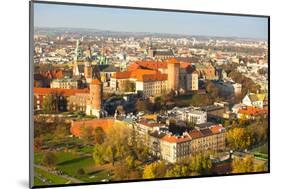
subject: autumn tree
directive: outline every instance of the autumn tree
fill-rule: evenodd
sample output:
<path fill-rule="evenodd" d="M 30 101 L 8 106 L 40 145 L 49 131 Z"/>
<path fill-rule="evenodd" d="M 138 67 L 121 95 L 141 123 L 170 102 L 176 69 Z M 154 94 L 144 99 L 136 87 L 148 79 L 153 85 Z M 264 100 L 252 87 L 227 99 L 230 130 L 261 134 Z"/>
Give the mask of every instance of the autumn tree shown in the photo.
<path fill-rule="evenodd" d="M 94 131 L 93 127 L 83 125 L 81 129 L 81 136 L 85 143 L 86 144 L 92 144 L 93 142 L 93 132 L 94 134 L 93 130 Z"/>
<path fill-rule="evenodd" d="M 96 144 L 102 144 L 105 140 L 106 135 L 105 134 L 102 128 L 100 127 L 98 127 L 94 129 L 94 140 Z"/>
<path fill-rule="evenodd" d="M 52 167 L 56 165 L 56 157 L 54 153 L 52 152 L 47 152 L 44 156 L 43 160 L 43 164 L 49 167 Z"/>
<path fill-rule="evenodd" d="M 105 163 L 104 156 L 104 146 L 99 144 L 96 144 L 94 147 L 93 154 L 93 158 L 94 162 L 96 165 L 100 165 Z"/>
<path fill-rule="evenodd" d="M 147 112 L 149 112 L 151 107 L 151 103 L 147 100 L 144 100 L 138 99 L 135 105 L 135 107 L 138 112 L 142 111 Z"/>
<path fill-rule="evenodd" d="M 212 162 L 209 157 L 209 154 L 207 153 L 202 153 L 194 155 L 189 158 L 189 167 L 190 171 L 202 174 L 209 174 L 211 170 L 212 166 Z"/>
<path fill-rule="evenodd" d="M 155 162 L 151 164 L 147 165 L 145 165 L 143 173 L 143 177 L 144 179 L 148 179 L 163 178 L 165 175 L 167 167 L 166 166 L 164 162 L 165 161 L 160 161 L 162 162 Z"/>
<path fill-rule="evenodd" d="M 165 176 L 166 177 L 179 177 L 188 176 L 189 174 L 188 167 L 184 165 L 176 165 L 166 171 Z"/>
<path fill-rule="evenodd" d="M 240 158 L 234 158 L 234 159 L 232 163 L 232 172 L 235 173 L 249 173 L 254 171 L 254 160 L 253 156 L 249 155 L 248 155 L 242 159 Z"/>
<path fill-rule="evenodd" d="M 237 127 L 232 129 L 227 132 L 227 142 L 229 146 L 232 150 L 241 150 L 246 149 L 250 146 L 251 142 L 251 138 L 250 137 L 246 131 L 245 128 L 241 128 Z"/>
<path fill-rule="evenodd" d="M 218 88 L 213 82 L 209 81 L 206 83 L 206 89 L 207 93 L 211 96 L 212 99 L 216 99 L 219 95 L 219 90 Z"/>
<path fill-rule="evenodd" d="M 129 81 L 130 80 L 126 80 L 124 84 L 124 91 L 127 92 L 135 92 L 136 86 L 135 87 L 135 82 Z"/>
<path fill-rule="evenodd" d="M 54 96 L 50 95 L 46 95 L 44 99 L 43 97 L 42 105 L 42 109 L 44 113 L 52 113 L 56 110 L 56 106 Z"/>

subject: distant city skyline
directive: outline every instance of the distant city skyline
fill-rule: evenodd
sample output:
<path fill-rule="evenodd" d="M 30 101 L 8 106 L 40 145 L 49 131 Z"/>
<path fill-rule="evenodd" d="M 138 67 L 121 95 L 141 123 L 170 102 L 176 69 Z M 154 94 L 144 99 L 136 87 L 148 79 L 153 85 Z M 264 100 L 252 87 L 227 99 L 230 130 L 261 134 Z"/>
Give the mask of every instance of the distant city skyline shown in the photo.
<path fill-rule="evenodd" d="M 268 19 L 264 17 L 233 16 L 229 15 L 220 15 L 199 13 L 177 12 L 171 12 L 148 10 L 125 9 L 119 8 L 111 8 L 87 6 L 75 6 L 54 4 L 34 3 L 34 27 L 57 27 L 80 28 L 84 28 L 106 30 L 120 32 L 142 32 L 161 33 L 187 35 L 199 35 L 206 36 L 229 37 L 252 38 L 268 40 Z"/>

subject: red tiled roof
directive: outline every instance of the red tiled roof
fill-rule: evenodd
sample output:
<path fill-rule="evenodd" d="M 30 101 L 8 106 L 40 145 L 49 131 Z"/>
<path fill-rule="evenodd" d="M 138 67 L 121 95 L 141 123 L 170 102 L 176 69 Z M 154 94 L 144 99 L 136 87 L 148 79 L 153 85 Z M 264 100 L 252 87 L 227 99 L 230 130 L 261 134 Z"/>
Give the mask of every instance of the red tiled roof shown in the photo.
<path fill-rule="evenodd" d="M 159 81 L 166 80 L 167 78 L 167 74 L 161 74 L 159 71 L 155 70 L 141 69 L 137 69 L 133 71 L 121 72 L 116 72 L 113 76 L 113 78 L 120 79 L 125 79 L 134 78 L 138 80 L 139 81 Z"/>
<path fill-rule="evenodd" d="M 60 94 L 68 96 L 70 95 L 74 95 L 78 93 L 89 93 L 89 89 L 88 88 L 82 89 L 69 89 L 53 88 L 36 88 L 35 86 L 34 90 L 34 94 Z"/>
<path fill-rule="evenodd" d="M 210 129 L 211 130 L 213 134 L 217 134 L 221 132 L 222 130 L 223 128 L 224 130 L 224 127 L 220 125 L 213 125 L 215 126 L 211 126 Z"/>
<path fill-rule="evenodd" d="M 176 58 L 169 58 L 171 59 L 167 59 L 166 61 L 168 64 L 172 64 L 179 63 Z"/>
<path fill-rule="evenodd" d="M 147 81 L 145 82 L 150 81 L 162 81 L 167 80 L 167 74 L 163 74 L 157 73 L 158 74 L 144 75 L 140 76 L 142 77 L 137 77 L 137 80 L 140 81 Z"/>
<path fill-rule="evenodd" d="M 180 68 L 187 69 L 191 67 L 191 64 L 186 62 L 182 62 L 181 64 L 180 62 Z"/>
<path fill-rule="evenodd" d="M 167 62 L 153 61 L 138 61 L 128 66 L 128 70 L 130 71 L 134 71 L 134 70 L 142 68 L 149 69 L 157 70 L 163 68 L 167 68 Z"/>
<path fill-rule="evenodd" d="M 166 135 L 162 138 L 160 139 L 168 142 L 172 142 L 174 143 L 181 142 L 190 141 L 191 139 L 192 138 L 188 135 L 186 135 L 182 137 L 178 137 L 169 135 Z"/>
<path fill-rule="evenodd" d="M 97 79 L 93 79 L 92 82 L 92 84 L 96 85 L 100 85 L 102 83 Z"/>
<path fill-rule="evenodd" d="M 194 139 L 199 138 L 203 136 L 203 134 L 198 130 L 195 129 L 190 132 L 189 133 L 189 134 L 193 140 Z"/>
<path fill-rule="evenodd" d="M 114 73 L 112 77 L 118 79 L 124 79 L 132 77 L 131 76 L 131 71 L 127 71 L 125 72 L 118 72 Z"/>
<path fill-rule="evenodd" d="M 247 107 L 238 110 L 238 113 L 246 115 L 250 115 L 253 116 L 257 115 L 266 114 L 267 112 L 267 110 L 265 109 L 259 108 L 252 106 L 245 106 Z"/>

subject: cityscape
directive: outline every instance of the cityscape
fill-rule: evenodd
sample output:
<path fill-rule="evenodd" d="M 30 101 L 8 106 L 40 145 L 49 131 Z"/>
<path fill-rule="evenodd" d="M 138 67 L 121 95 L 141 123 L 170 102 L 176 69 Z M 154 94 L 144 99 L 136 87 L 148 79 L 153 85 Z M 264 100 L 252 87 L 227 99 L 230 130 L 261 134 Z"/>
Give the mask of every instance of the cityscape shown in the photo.
<path fill-rule="evenodd" d="M 249 18 L 244 16 L 206 15 L 191 13 L 174 13 L 166 22 L 162 20 L 170 13 L 158 11 L 132 10 L 109 8 L 37 4 L 34 9 L 35 21 L 34 32 L 33 67 L 34 171 L 34 186 L 45 186 L 84 183 L 93 183 L 191 177 L 253 173 L 268 173 L 269 157 L 268 141 L 269 119 L 268 100 L 269 85 L 268 81 L 269 73 L 267 30 L 267 18 Z M 180 20 L 187 19 L 185 23 L 173 22 L 172 18 Z M 209 24 L 208 16 L 217 21 Z M 74 7 L 81 10 L 81 17 L 79 11 L 71 11 Z M 140 27 L 146 30 L 134 31 Z M 105 16 L 109 11 L 111 16 Z M 148 12 L 151 17 L 148 21 Z"/>

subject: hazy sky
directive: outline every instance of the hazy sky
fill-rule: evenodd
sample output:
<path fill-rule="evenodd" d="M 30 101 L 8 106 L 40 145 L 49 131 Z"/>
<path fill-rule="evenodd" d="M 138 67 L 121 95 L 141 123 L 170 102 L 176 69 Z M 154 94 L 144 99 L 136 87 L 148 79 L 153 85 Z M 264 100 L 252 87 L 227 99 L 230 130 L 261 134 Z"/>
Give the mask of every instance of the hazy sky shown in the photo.
<path fill-rule="evenodd" d="M 238 37 L 246 37 L 266 39 L 268 35 L 267 18 L 257 17 L 233 16 L 190 13 L 168 12 L 145 10 L 136 10 L 94 7 L 78 6 L 34 3 L 34 23 L 35 27 L 63 27 L 90 28 L 115 31 L 138 32 L 152 32 L 195 35 L 199 35 L 220 36 L 229 37 L 233 36 Z"/>

